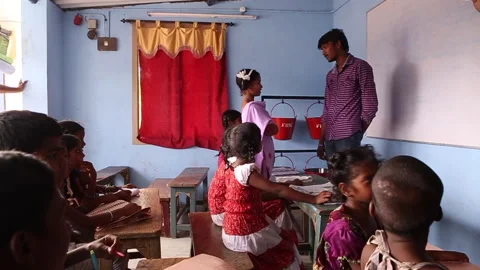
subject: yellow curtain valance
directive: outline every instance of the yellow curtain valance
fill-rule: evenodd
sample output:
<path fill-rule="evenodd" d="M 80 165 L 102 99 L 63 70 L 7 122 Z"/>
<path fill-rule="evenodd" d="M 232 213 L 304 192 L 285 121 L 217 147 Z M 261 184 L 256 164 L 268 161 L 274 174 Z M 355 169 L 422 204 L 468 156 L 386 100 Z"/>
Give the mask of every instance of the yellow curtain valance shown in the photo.
<path fill-rule="evenodd" d="M 204 56 L 210 50 L 216 60 L 220 60 L 223 56 L 226 45 L 226 35 L 227 25 L 224 23 L 220 23 L 203 24 L 195 22 L 193 23 L 167 22 L 143 23 L 137 20 L 135 24 L 136 33 L 138 38 L 138 47 L 147 58 L 151 58 L 155 56 L 158 50 L 162 50 L 168 55 L 173 58 L 177 56 L 180 51 L 184 50 L 188 50 L 192 52 L 194 56 L 199 58 Z"/>

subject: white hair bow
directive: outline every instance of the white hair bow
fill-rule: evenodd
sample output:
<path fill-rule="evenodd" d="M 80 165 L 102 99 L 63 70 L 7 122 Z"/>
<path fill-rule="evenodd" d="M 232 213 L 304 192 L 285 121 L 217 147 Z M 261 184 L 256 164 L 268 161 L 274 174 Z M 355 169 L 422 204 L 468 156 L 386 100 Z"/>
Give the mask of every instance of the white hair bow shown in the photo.
<path fill-rule="evenodd" d="M 248 81 L 250 80 L 250 77 L 253 71 L 253 70 L 252 68 L 248 74 L 246 74 L 246 69 L 245 69 L 236 74 L 237 79 L 238 78 L 242 78 L 240 79 Z"/>

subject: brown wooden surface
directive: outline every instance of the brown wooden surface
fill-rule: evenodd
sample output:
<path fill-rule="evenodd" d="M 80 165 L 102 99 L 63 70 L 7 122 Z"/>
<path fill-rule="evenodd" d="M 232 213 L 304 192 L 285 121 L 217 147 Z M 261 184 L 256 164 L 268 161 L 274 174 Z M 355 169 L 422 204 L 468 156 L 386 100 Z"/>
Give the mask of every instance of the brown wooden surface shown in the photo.
<path fill-rule="evenodd" d="M 192 231 L 192 242 L 194 249 L 194 255 L 206 254 L 220 258 L 233 265 L 238 270 L 254 269 L 254 267 L 247 253 L 235 252 L 228 249 L 224 246 L 222 238 L 222 228 L 213 223 L 209 212 L 196 212 L 189 214 Z"/>
<path fill-rule="evenodd" d="M 149 186 L 149 188 L 156 188 L 159 190 L 159 194 L 160 200 L 164 199 L 170 199 L 171 195 L 170 186 L 169 188 L 168 184 L 175 179 L 172 178 L 156 178 Z"/>
<path fill-rule="evenodd" d="M 197 187 L 207 176 L 207 175 L 209 168 L 205 167 L 191 167 L 184 169 L 181 174 L 178 175 L 173 181 L 168 184 L 168 187 Z"/>
<path fill-rule="evenodd" d="M 171 237 L 170 224 L 170 199 L 171 195 L 170 188 L 167 186 L 169 182 L 173 181 L 173 178 L 156 178 L 149 186 L 149 188 L 155 188 L 159 190 L 160 202 L 163 216 L 162 220 L 163 228 L 162 232 L 165 237 Z"/>
<path fill-rule="evenodd" d="M 159 202 L 160 201 L 158 189 L 152 188 L 148 188 L 146 189 L 141 189 L 139 196 L 133 198 L 133 199 L 130 201 L 139 205 L 143 208 L 150 207 L 151 209 L 151 214 L 152 218 L 147 220 L 142 221 L 123 227 L 109 230 L 105 230 L 94 233 L 96 239 L 103 237 L 107 234 L 113 234 L 117 236 L 121 239 L 133 239 L 155 237 L 160 237 L 161 227 L 162 213 L 161 208 Z"/>
<path fill-rule="evenodd" d="M 162 270 L 174 265 L 184 260 L 189 259 L 187 258 L 167 258 L 163 259 L 158 259 L 144 260 L 140 260 L 138 264 L 136 269 L 139 270 Z"/>
<path fill-rule="evenodd" d="M 129 167 L 125 166 L 110 166 L 105 168 L 98 171 L 97 172 L 97 177 L 96 181 L 101 183 L 112 182 L 114 179 L 116 175 L 120 175 L 125 178 L 124 179 L 125 184 L 131 183 L 130 182 L 129 171 Z"/>

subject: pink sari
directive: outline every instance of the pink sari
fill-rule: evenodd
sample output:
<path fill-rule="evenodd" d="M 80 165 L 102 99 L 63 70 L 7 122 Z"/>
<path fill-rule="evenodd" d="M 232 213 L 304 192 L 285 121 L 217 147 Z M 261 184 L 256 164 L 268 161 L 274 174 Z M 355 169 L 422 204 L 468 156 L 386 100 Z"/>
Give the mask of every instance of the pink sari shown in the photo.
<path fill-rule="evenodd" d="M 253 101 L 246 104 L 241 113 L 242 119 L 242 123 L 249 122 L 254 123 L 261 129 L 262 142 L 263 150 L 255 156 L 255 162 L 257 166 L 261 169 L 261 174 L 268 179 L 270 179 L 271 173 L 274 165 L 275 155 L 274 145 L 272 136 L 265 136 L 264 133 L 268 124 L 273 123 L 270 115 L 266 109 L 266 105 L 265 102 Z"/>

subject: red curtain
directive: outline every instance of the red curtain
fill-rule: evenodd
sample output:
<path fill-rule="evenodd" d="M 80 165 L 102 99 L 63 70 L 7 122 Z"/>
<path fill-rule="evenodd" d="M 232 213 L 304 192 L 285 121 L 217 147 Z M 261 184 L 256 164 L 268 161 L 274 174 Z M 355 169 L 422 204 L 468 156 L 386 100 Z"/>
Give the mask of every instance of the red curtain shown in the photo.
<path fill-rule="evenodd" d="M 224 111 L 228 109 L 228 96 L 226 58 L 225 53 L 220 60 L 216 61 L 211 52 L 207 52 L 203 57 L 197 58 L 189 51 L 182 51 L 174 58 L 169 57 L 163 50 L 158 50 L 154 58 L 148 59 L 139 51 L 141 90 L 141 125 L 139 131 L 138 139 L 145 143 L 164 147 L 180 149 L 196 146 L 213 150 L 217 150 L 221 143 L 223 131 L 221 116 Z"/>

